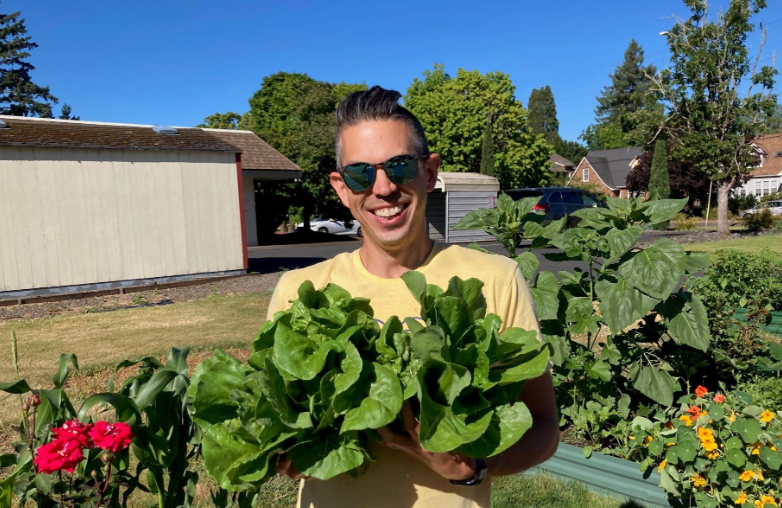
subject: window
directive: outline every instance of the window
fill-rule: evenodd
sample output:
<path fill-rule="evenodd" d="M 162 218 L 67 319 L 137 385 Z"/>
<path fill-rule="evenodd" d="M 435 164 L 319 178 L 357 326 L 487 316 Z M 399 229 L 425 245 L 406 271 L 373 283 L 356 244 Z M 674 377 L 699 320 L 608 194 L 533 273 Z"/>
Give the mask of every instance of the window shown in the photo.
<path fill-rule="evenodd" d="M 586 168 L 582 170 L 582 181 L 585 182 L 589 182 L 589 170 L 590 169 Z"/>
<path fill-rule="evenodd" d="M 549 196 L 548 201 L 550 203 L 562 203 L 562 199 L 561 192 L 554 192 Z"/>
<path fill-rule="evenodd" d="M 777 153 L 776 151 L 775 157 L 778 158 L 782 157 L 782 151 L 778 151 Z"/>
<path fill-rule="evenodd" d="M 763 180 L 762 194 L 763 196 L 767 195 L 771 193 L 771 181 L 769 180 L 765 180 L 764 182 Z"/>
<path fill-rule="evenodd" d="M 562 199 L 563 203 L 568 204 L 581 204 L 581 201 L 577 192 L 571 191 L 561 191 Z"/>
<path fill-rule="evenodd" d="M 598 204 L 597 200 L 590 195 L 589 194 L 581 193 L 581 197 L 583 201 L 583 204 L 587 207 L 596 207 L 599 205 Z"/>

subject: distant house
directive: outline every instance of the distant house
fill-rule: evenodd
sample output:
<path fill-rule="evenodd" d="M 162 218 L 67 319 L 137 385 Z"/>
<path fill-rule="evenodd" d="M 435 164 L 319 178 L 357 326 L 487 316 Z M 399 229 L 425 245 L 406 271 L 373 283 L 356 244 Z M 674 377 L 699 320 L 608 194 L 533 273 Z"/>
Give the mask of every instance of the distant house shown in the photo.
<path fill-rule="evenodd" d="M 552 153 L 550 157 L 550 172 L 557 176 L 562 175 L 566 177 L 572 173 L 574 169 L 575 164 L 568 159 L 556 153 Z"/>
<path fill-rule="evenodd" d="M 568 184 L 592 184 L 600 188 L 602 192 L 614 197 L 628 197 L 628 192 L 626 186 L 627 175 L 638 163 L 643 152 L 643 147 L 631 147 L 618 149 L 590 151 L 581 161 L 571 176 Z"/>
<path fill-rule="evenodd" d="M 744 196 L 750 194 L 759 197 L 773 193 L 779 190 L 782 185 L 782 132 L 762 137 L 757 140 L 755 144 L 760 151 L 761 160 L 760 165 L 751 172 L 750 178 L 742 187 L 738 188 L 733 191 L 735 195 Z"/>

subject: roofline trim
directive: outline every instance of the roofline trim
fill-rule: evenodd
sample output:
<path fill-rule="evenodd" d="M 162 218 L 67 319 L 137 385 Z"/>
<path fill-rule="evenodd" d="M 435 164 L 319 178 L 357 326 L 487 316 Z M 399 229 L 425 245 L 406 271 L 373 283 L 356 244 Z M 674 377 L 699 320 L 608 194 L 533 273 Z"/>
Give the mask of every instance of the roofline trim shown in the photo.
<path fill-rule="evenodd" d="M 576 168 L 571 176 L 571 180 L 568 181 L 568 186 L 577 171 L 578 171 L 580 167 L 582 162 L 586 161 L 587 164 L 597 176 L 601 183 L 611 190 L 618 190 L 624 187 L 617 187 L 615 188 L 608 185 L 594 168 L 585 156 Z"/>
<path fill-rule="evenodd" d="M 204 128 L 198 128 L 201 130 L 209 132 L 221 132 L 232 133 L 251 134 L 255 134 L 254 132 L 249 130 L 231 129 Z"/>

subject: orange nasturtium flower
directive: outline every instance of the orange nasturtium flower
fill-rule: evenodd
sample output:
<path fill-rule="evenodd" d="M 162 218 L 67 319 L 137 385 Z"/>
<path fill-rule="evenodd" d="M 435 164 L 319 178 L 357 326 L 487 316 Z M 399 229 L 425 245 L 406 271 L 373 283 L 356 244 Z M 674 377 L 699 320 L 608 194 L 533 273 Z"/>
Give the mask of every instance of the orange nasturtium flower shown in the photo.
<path fill-rule="evenodd" d="M 770 411 L 767 408 L 760 416 L 760 421 L 766 423 L 767 423 L 774 419 L 775 415 Z"/>
<path fill-rule="evenodd" d="M 664 424 L 665 428 L 670 429 L 668 430 L 673 430 L 674 428 L 673 423 L 669 421 Z"/>
<path fill-rule="evenodd" d="M 731 423 L 736 421 L 736 415 L 734 411 L 731 411 L 731 414 L 726 418 L 728 422 L 730 422 Z"/>
<path fill-rule="evenodd" d="M 755 476 L 755 472 L 751 470 L 746 470 L 740 475 L 739 479 L 743 482 L 748 482 L 752 480 Z"/>
<path fill-rule="evenodd" d="M 755 502 L 755 506 L 762 507 L 760 508 L 767 506 L 779 506 L 774 498 L 774 497 L 767 495 L 762 495 L 760 499 Z"/>
<path fill-rule="evenodd" d="M 717 394 L 713 397 L 713 401 L 716 403 L 721 404 L 725 402 L 726 398 L 724 394 Z"/>
<path fill-rule="evenodd" d="M 698 488 L 702 488 L 706 486 L 708 484 L 707 480 L 698 473 L 694 474 L 696 475 L 690 477 L 692 483 L 694 487 Z"/>
<path fill-rule="evenodd" d="M 692 426 L 693 422 L 693 420 L 687 415 L 682 415 L 678 418 L 682 421 L 684 421 L 686 426 Z"/>
<path fill-rule="evenodd" d="M 763 445 L 759 440 L 751 445 L 752 447 L 751 451 L 751 455 L 758 455 L 760 454 L 760 450 L 763 446 Z"/>
<path fill-rule="evenodd" d="M 747 501 L 747 497 L 745 492 L 740 492 L 739 496 L 738 497 L 734 502 L 734 504 L 738 505 L 742 505 L 743 504 Z"/>
<path fill-rule="evenodd" d="M 657 468 L 658 472 L 662 472 L 662 471 L 667 465 L 667 460 L 663 460 L 658 466 Z"/>
<path fill-rule="evenodd" d="M 698 397 L 702 397 L 708 393 L 708 389 L 700 385 L 695 389 L 695 393 Z"/>
<path fill-rule="evenodd" d="M 644 446 L 648 447 L 651 442 L 653 441 L 653 437 L 651 436 L 647 436 L 644 440 L 643 442 Z"/>
<path fill-rule="evenodd" d="M 701 410 L 699 407 L 695 406 L 690 406 L 686 411 L 691 418 L 696 419 L 701 415 Z"/>
<path fill-rule="evenodd" d="M 720 456 L 720 452 L 716 450 L 715 450 L 706 454 L 706 457 L 711 460 L 715 460 L 716 459 Z"/>

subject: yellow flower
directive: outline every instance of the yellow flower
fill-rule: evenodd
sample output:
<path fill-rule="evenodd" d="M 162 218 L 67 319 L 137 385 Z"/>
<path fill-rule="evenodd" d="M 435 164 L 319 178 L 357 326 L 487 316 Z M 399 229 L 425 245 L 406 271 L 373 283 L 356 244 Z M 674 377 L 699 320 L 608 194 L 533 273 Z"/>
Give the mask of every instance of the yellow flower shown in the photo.
<path fill-rule="evenodd" d="M 707 437 L 711 437 L 713 440 L 713 430 L 703 427 L 698 427 L 697 430 L 697 434 L 700 439 L 703 439 Z"/>
<path fill-rule="evenodd" d="M 745 492 L 740 492 L 739 496 L 738 497 L 734 502 L 734 504 L 738 505 L 742 505 L 743 504 L 747 501 L 747 497 Z"/>
<path fill-rule="evenodd" d="M 718 446 L 716 443 L 712 442 L 702 442 L 701 444 L 704 449 L 708 452 L 713 452 L 717 450 Z"/>
<path fill-rule="evenodd" d="M 706 486 L 708 483 L 705 478 L 704 478 L 699 474 L 696 473 L 695 475 L 690 477 L 692 483 L 694 487 L 698 488 L 702 488 Z"/>
<path fill-rule="evenodd" d="M 636 439 L 635 436 L 631 435 L 629 436 L 629 440 L 634 440 Z"/>
<path fill-rule="evenodd" d="M 755 479 L 759 481 L 764 481 L 764 478 L 762 470 L 760 470 L 755 473 Z"/>
<path fill-rule="evenodd" d="M 751 470 L 746 470 L 740 475 L 739 479 L 743 482 L 748 482 L 754 478 L 755 474 L 755 472 Z"/>
<path fill-rule="evenodd" d="M 736 415 L 734 411 L 732 411 L 730 415 L 727 417 L 727 421 L 732 423 L 736 421 Z"/>
<path fill-rule="evenodd" d="M 770 411 L 767 408 L 760 416 L 760 421 L 765 423 L 769 422 L 774 419 L 775 415 Z"/>
<path fill-rule="evenodd" d="M 677 443 L 675 442 L 666 442 L 665 445 L 665 447 L 669 447 L 674 445 Z"/>
<path fill-rule="evenodd" d="M 769 445 L 770 450 L 775 451 L 777 451 L 777 448 L 772 444 Z"/>
<path fill-rule="evenodd" d="M 769 505 L 772 506 L 779 506 L 774 498 L 774 497 L 767 495 L 762 495 L 759 501 L 757 501 L 756 504 L 759 502 L 761 507 L 764 507 Z"/>
<path fill-rule="evenodd" d="M 667 460 L 663 460 L 658 466 L 657 468 L 658 472 L 662 472 L 662 470 L 666 467 L 667 463 Z"/>
<path fill-rule="evenodd" d="M 684 424 L 689 427 L 690 426 L 692 426 L 693 422 L 693 420 L 687 415 L 682 415 L 678 418 L 682 421 L 686 423 Z"/>
<path fill-rule="evenodd" d="M 720 456 L 720 452 L 715 450 L 706 454 L 706 457 L 711 460 L 715 460 L 716 459 Z"/>
<path fill-rule="evenodd" d="M 758 455 L 760 454 L 760 450 L 763 446 L 764 445 L 760 442 L 758 441 L 753 444 L 752 443 L 751 455 Z"/>
<path fill-rule="evenodd" d="M 653 441 L 653 437 L 651 436 L 647 436 L 644 440 L 643 442 L 644 446 L 648 447 L 649 444 Z"/>

